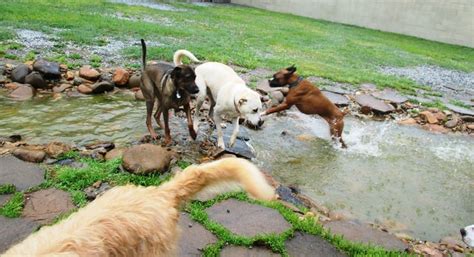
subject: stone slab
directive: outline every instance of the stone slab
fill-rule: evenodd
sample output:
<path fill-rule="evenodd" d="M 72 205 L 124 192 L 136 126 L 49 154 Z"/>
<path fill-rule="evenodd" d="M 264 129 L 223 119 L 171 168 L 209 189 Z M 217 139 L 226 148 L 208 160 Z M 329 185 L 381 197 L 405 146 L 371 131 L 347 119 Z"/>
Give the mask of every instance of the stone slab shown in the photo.
<path fill-rule="evenodd" d="M 221 224 L 233 233 L 244 236 L 251 237 L 261 234 L 267 234 L 271 233 L 280 234 L 291 228 L 291 225 L 281 216 L 279 212 L 273 209 L 240 201 L 234 199 L 230 199 L 214 205 L 207 210 L 210 219 Z"/>
<path fill-rule="evenodd" d="M 50 188 L 51 189 L 40 190 L 26 195 L 25 205 L 22 216 L 29 219 L 37 222 L 43 225 L 51 223 L 57 216 L 61 214 L 66 213 L 71 210 L 75 207 L 71 199 L 70 195 L 66 192 L 58 189 Z"/>
<path fill-rule="evenodd" d="M 366 94 L 361 94 L 363 95 L 356 95 L 355 100 L 359 105 L 368 107 L 374 111 L 376 112 L 383 113 L 387 113 L 395 110 L 395 109 L 392 105 L 388 104 L 383 101 L 377 99 L 370 95 Z"/>
<path fill-rule="evenodd" d="M 349 105 L 350 102 L 348 98 L 340 94 L 335 93 L 327 91 L 321 91 L 331 102 L 338 106 L 345 106 Z"/>
<path fill-rule="evenodd" d="M 275 253 L 272 252 L 272 251 L 262 247 L 254 247 L 250 248 L 239 246 L 226 246 L 222 251 L 220 255 L 220 257 L 277 257 L 282 255 Z"/>
<path fill-rule="evenodd" d="M 190 219 L 188 214 L 182 213 L 178 222 L 179 226 L 181 229 L 181 236 L 178 243 L 178 256 L 185 257 L 198 257 L 202 255 L 202 251 L 207 245 L 212 244 L 217 242 L 217 237 L 207 230 L 200 224 Z"/>
<path fill-rule="evenodd" d="M 38 167 L 37 165 L 20 160 L 12 156 L 2 156 L 0 159 L 0 180 L 2 184 L 13 184 L 18 191 L 22 191 L 34 186 L 36 186 L 44 182 L 44 170 Z"/>
<path fill-rule="evenodd" d="M 39 227 L 39 224 L 33 221 L 21 218 L 15 218 L 13 219 L 4 217 L 0 215 L 0 254 L 4 252 L 8 249 L 13 245 L 19 242 L 24 239 Z"/>
<path fill-rule="evenodd" d="M 294 237 L 286 242 L 285 241 L 285 246 L 288 252 L 289 256 L 294 257 L 305 257 L 309 256 L 316 257 L 325 257 L 329 256 L 334 257 L 340 257 L 349 256 L 337 249 L 332 245 L 328 242 L 320 237 L 300 232 L 296 232 Z"/>

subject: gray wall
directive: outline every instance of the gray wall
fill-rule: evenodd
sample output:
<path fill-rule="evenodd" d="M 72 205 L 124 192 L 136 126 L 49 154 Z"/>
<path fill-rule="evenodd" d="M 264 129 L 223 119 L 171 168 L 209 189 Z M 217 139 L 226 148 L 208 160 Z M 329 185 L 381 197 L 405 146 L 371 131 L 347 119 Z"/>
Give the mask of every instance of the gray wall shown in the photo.
<path fill-rule="evenodd" d="M 231 0 L 232 3 L 251 6 L 279 12 L 285 12 L 313 18 L 354 25 L 414 36 L 431 40 L 467 46 L 474 47 L 474 0 Z"/>

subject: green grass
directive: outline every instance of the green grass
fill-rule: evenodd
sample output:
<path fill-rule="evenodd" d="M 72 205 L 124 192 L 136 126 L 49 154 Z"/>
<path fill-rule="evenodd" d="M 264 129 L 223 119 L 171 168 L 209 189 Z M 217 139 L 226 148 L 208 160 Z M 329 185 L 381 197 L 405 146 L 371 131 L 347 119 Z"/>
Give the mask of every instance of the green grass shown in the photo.
<path fill-rule="evenodd" d="M 16 187 L 12 184 L 0 184 L 0 195 L 5 194 L 11 194 L 16 192 Z"/>
<path fill-rule="evenodd" d="M 170 61 L 175 50 L 182 48 L 192 51 L 200 59 L 234 64 L 249 68 L 261 67 L 276 70 L 295 63 L 302 75 L 316 75 L 336 81 L 355 84 L 367 82 L 375 83 L 378 87 L 391 87 L 406 92 L 412 92 L 418 85 L 410 80 L 382 74 L 377 70 L 382 66 L 406 67 L 427 64 L 469 72 L 474 71 L 474 49 L 435 42 L 397 34 L 383 32 L 291 15 L 238 6 L 220 5 L 209 7 L 202 7 L 183 3 L 174 5 L 189 11 L 163 11 L 143 7 L 88 0 L 70 1 L 34 0 L 7 0 L 2 2 L 0 27 L 26 28 L 52 33 L 52 28 L 65 29 L 57 33 L 60 38 L 59 42 L 69 41 L 81 45 L 103 45 L 112 40 L 133 40 L 138 42 L 140 38 L 163 43 L 158 47 L 149 46 L 149 58 Z M 149 17 L 158 21 L 156 23 L 122 20 L 112 16 L 118 12 L 130 17 Z M 131 45 L 122 53 L 139 63 L 140 51 L 139 45 Z M 9 30 L 0 31 L 0 38 L 10 39 L 13 35 Z M 165 18 L 168 22 L 159 22 Z M 95 65 L 100 62 L 91 62 Z"/>
<path fill-rule="evenodd" d="M 11 199 L 0 208 L 0 215 L 2 215 L 9 218 L 15 218 L 20 216 L 24 205 L 24 194 L 20 192 L 16 192 L 11 198 Z"/>
<path fill-rule="evenodd" d="M 449 101 L 451 102 L 450 103 L 454 105 L 468 109 L 471 109 L 471 106 L 464 103 L 464 102 L 454 99 L 453 99 Z"/>

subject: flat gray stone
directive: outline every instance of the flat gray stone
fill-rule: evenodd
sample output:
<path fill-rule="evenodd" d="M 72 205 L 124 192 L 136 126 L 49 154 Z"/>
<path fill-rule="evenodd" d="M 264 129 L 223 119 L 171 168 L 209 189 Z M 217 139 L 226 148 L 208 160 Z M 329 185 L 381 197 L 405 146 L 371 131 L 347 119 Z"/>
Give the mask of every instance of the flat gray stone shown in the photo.
<path fill-rule="evenodd" d="M 202 251 L 207 245 L 217 243 L 217 237 L 207 230 L 200 224 L 190 219 L 188 213 L 182 213 L 178 222 L 181 229 L 181 236 L 178 243 L 178 256 L 187 257 L 197 256 L 202 256 Z"/>
<path fill-rule="evenodd" d="M 463 107 L 458 106 L 451 104 L 446 104 L 446 107 L 453 111 L 462 115 L 465 115 L 474 116 L 474 111 Z"/>
<path fill-rule="evenodd" d="M 331 102 L 338 106 L 345 106 L 349 105 L 349 101 L 350 102 L 348 98 L 340 94 L 327 91 L 321 91 Z"/>
<path fill-rule="evenodd" d="M 324 90 L 322 91 L 327 91 L 341 95 L 348 95 L 353 93 L 353 91 L 348 90 L 342 87 L 335 85 L 328 85 L 323 87 Z"/>
<path fill-rule="evenodd" d="M 226 246 L 222 251 L 220 255 L 222 257 L 277 257 L 282 255 L 275 253 L 274 254 L 271 250 L 261 247 L 254 247 L 250 248 L 239 246 Z"/>
<path fill-rule="evenodd" d="M 385 90 L 372 93 L 372 96 L 376 97 L 376 98 L 384 100 L 389 101 L 392 103 L 399 104 L 406 102 L 408 99 L 408 98 L 400 94 L 396 91 L 391 89 L 385 89 Z"/>
<path fill-rule="evenodd" d="M 383 101 L 377 99 L 370 95 L 366 94 L 360 94 L 362 95 L 358 95 L 355 97 L 355 101 L 360 105 L 364 107 L 368 107 L 372 110 L 376 112 L 383 113 L 387 113 L 395 110 L 395 109 L 392 105 L 388 104 Z"/>
<path fill-rule="evenodd" d="M 267 234 L 271 233 L 280 234 L 291 228 L 291 225 L 281 216 L 279 212 L 273 209 L 232 199 L 230 199 L 214 205 L 207 210 L 210 219 L 221 224 L 233 233 L 244 236 L 251 237 L 261 234 Z"/>
<path fill-rule="evenodd" d="M 40 226 L 36 222 L 21 218 L 16 218 L 12 219 L 0 216 L 0 254 L 4 252 L 8 249 L 13 245 L 23 240 Z"/>
<path fill-rule="evenodd" d="M 404 251 L 408 246 L 403 242 L 393 235 L 373 228 L 366 224 L 362 224 L 354 221 L 333 221 L 325 224 L 324 227 L 330 230 L 333 234 L 343 235 L 345 239 L 352 241 L 368 244 L 380 246 L 390 250 L 395 250 Z"/>
<path fill-rule="evenodd" d="M 12 156 L 2 156 L 0 159 L 0 181 L 2 181 L 2 184 L 13 184 L 18 191 L 22 191 L 34 186 L 36 186 L 44 182 L 44 170 L 40 169 L 37 165 L 20 160 Z"/>
<path fill-rule="evenodd" d="M 294 257 L 305 257 L 309 256 L 316 257 L 325 257 L 329 256 L 334 257 L 342 257 L 347 256 L 346 254 L 341 252 L 328 242 L 320 237 L 300 232 L 296 232 L 295 237 L 284 243 L 288 252 L 289 256 Z"/>
<path fill-rule="evenodd" d="M 248 133 L 246 128 L 242 126 L 239 127 L 239 133 L 233 147 L 229 147 L 230 138 L 233 130 L 233 125 L 227 123 L 227 127 L 224 129 L 223 127 L 223 137 L 226 147 L 225 152 L 233 154 L 243 158 L 252 159 L 256 157 L 255 151 L 248 141 L 249 139 Z M 217 142 L 217 130 L 214 130 L 211 139 L 215 142 Z"/>
<path fill-rule="evenodd" d="M 51 189 L 40 190 L 26 195 L 25 205 L 22 216 L 29 219 L 37 222 L 41 224 L 48 224 L 52 222 L 58 215 L 69 212 L 71 210 L 75 207 L 71 199 L 70 195 L 66 192 L 58 189 L 50 188 Z"/>

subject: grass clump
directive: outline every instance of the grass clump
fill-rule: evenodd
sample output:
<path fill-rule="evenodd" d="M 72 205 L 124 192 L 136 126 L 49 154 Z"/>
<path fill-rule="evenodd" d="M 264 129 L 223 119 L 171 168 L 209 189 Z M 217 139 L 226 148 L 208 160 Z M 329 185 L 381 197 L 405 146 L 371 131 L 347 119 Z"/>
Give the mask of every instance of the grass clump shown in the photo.
<path fill-rule="evenodd" d="M 15 218 L 20 216 L 22 212 L 24 204 L 24 194 L 20 192 L 17 192 L 12 196 L 8 202 L 3 205 L 0 209 L 0 215 L 2 215 L 9 218 Z"/>
<path fill-rule="evenodd" d="M 16 192 L 16 187 L 12 184 L 1 184 L 0 187 L 0 195 L 7 194 L 11 194 Z"/>

